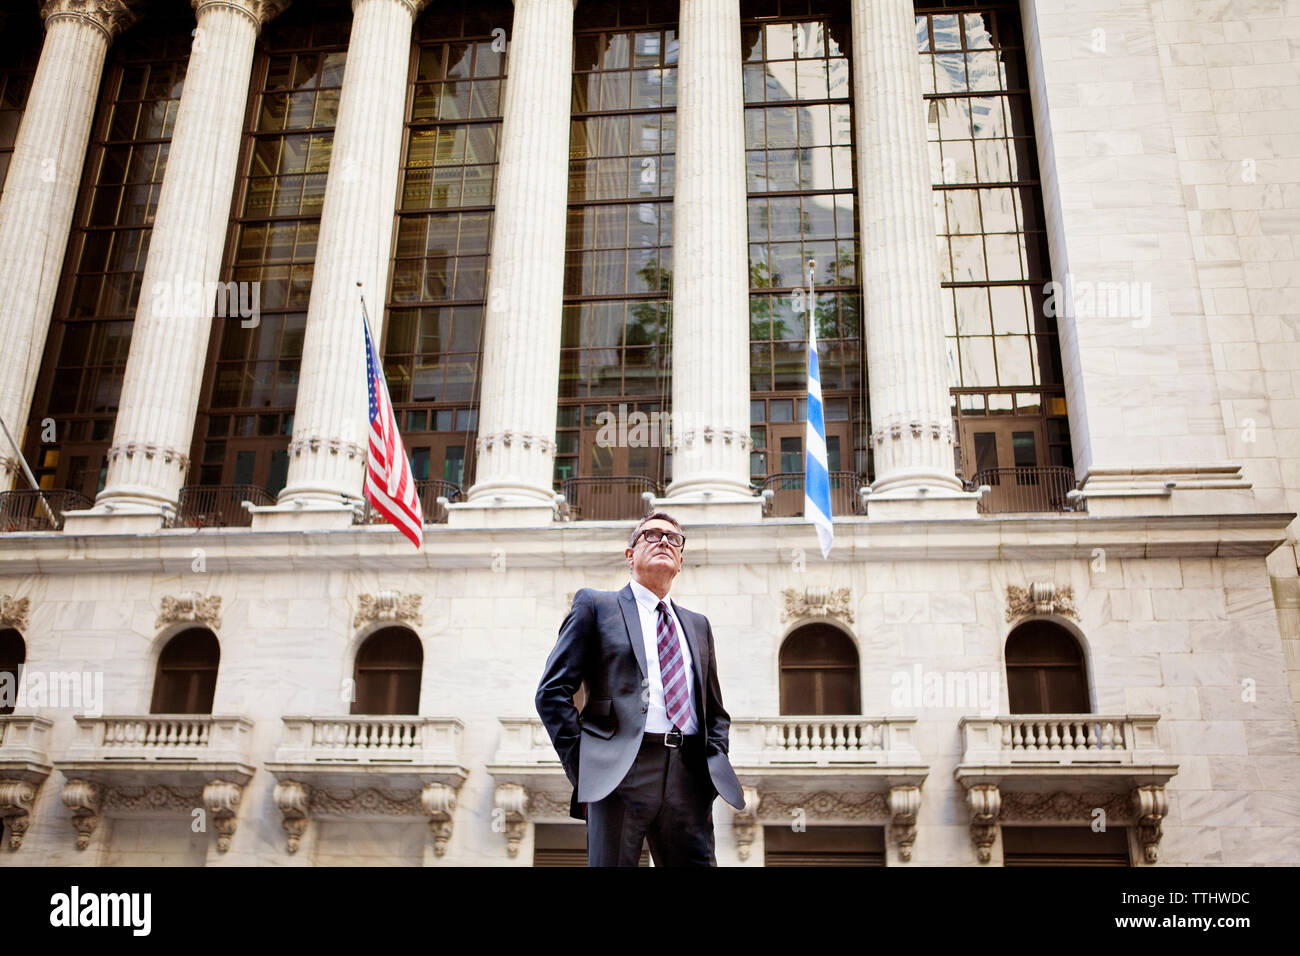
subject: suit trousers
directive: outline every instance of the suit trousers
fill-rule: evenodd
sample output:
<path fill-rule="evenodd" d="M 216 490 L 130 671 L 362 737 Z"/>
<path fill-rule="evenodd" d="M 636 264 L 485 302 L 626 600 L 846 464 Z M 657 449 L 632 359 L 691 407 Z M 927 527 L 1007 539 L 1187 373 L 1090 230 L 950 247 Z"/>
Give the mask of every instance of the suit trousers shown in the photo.
<path fill-rule="evenodd" d="M 638 866 L 643 842 L 648 842 L 655 866 L 716 866 L 712 805 L 717 793 L 711 781 L 705 758 L 703 735 L 687 736 L 680 747 L 666 747 L 663 734 L 644 734 L 639 752 L 623 781 L 605 798 L 587 806 L 588 866 Z"/>

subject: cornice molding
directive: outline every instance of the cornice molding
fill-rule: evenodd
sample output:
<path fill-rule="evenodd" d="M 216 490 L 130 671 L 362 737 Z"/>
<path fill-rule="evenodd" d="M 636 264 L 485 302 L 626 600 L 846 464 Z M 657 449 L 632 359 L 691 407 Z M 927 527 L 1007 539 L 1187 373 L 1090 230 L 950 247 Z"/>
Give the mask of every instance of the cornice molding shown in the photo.
<path fill-rule="evenodd" d="M 545 528 L 469 529 L 426 526 L 426 547 L 415 552 L 401 536 L 386 534 L 387 528 L 359 526 L 331 531 L 252 532 L 247 529 L 167 529 L 147 534 L 70 535 L 60 532 L 0 534 L 0 574 L 73 574 L 104 570 L 190 574 L 196 546 L 204 548 L 206 571 L 358 570 L 382 566 L 389 570 L 490 568 L 504 547 L 510 554 L 512 568 L 605 569 L 620 561 L 629 521 L 559 523 Z M 1094 560 L 1098 548 L 1110 559 L 1191 557 L 1263 558 L 1285 541 L 1291 513 L 1110 517 L 1071 515 L 901 521 L 837 518 L 832 564 L 869 564 L 903 560 Z M 702 526 L 692 537 L 691 564 L 788 564 L 792 550 L 808 546 L 808 524 L 797 519 L 765 519 L 762 523 Z"/>

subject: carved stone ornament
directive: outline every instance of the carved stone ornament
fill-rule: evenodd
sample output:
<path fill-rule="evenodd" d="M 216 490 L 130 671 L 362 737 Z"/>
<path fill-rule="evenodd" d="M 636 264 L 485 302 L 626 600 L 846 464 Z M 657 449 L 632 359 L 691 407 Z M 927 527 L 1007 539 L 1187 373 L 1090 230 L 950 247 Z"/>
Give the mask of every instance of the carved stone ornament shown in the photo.
<path fill-rule="evenodd" d="M 887 822 L 892 816 L 887 794 L 881 790 L 858 794 L 824 791 L 809 792 L 761 792 L 755 813 L 756 818 L 767 822 L 775 819 L 787 824 L 801 811 L 804 818 L 824 821 L 873 820 L 882 823 Z"/>
<path fill-rule="evenodd" d="M 1006 620 L 1010 622 L 1029 615 L 1045 615 L 1054 614 L 1076 620 L 1080 618 L 1074 603 L 1072 586 L 1057 587 L 1053 582 L 1033 582 L 1026 589 L 1012 584 L 1007 586 L 1007 599 Z"/>
<path fill-rule="evenodd" d="M 801 592 L 796 589 L 784 589 L 782 593 L 785 601 L 783 621 L 796 620 L 806 618 L 818 618 L 833 617 L 851 624 L 854 619 L 852 607 L 851 589 L 847 588 L 808 587 Z"/>
<path fill-rule="evenodd" d="M 371 788 L 353 790 L 335 790 L 313 789 L 309 813 L 314 816 L 327 815 L 337 817 L 344 817 L 357 815 L 412 816 L 420 815 L 423 811 L 420 801 L 420 792 L 413 790 L 383 790 Z"/>
<path fill-rule="evenodd" d="M 30 816 L 38 787 L 25 780 L 13 779 L 1 779 L 0 784 L 0 818 L 4 818 L 5 828 L 8 832 L 10 849 L 15 851 L 20 848 L 30 823 Z"/>
<path fill-rule="evenodd" d="M 358 608 L 353 620 L 353 628 L 359 628 L 371 622 L 401 622 L 413 624 L 422 624 L 421 602 L 423 596 L 419 594 L 385 590 L 372 594 L 361 594 L 358 598 Z"/>
<path fill-rule="evenodd" d="M 115 814 L 144 813 L 190 816 L 195 808 L 203 806 L 203 791 L 199 788 L 180 788 L 163 785 L 140 787 L 110 787 L 105 790 L 101 803 L 102 812 Z"/>
<path fill-rule="evenodd" d="M 1129 795 L 1121 792 L 1056 792 L 1048 793 L 1013 791 L 1003 794 L 999 818 L 1000 822 L 1091 822 L 1097 809 L 1102 809 L 1108 822 L 1126 822 L 1132 814 Z"/>
<path fill-rule="evenodd" d="M 76 844 L 78 850 L 85 850 L 88 846 L 91 837 L 98 824 L 103 790 L 98 784 L 79 778 L 74 778 L 66 781 L 62 790 L 61 797 L 63 803 L 72 813 L 72 823 L 77 833 Z"/>
<path fill-rule="evenodd" d="M 181 595 L 163 597 L 159 614 L 155 623 L 155 628 L 161 628 L 177 622 L 188 621 L 204 624 L 214 631 L 221 628 L 220 614 L 222 599 L 219 595 L 205 596 L 197 592 L 189 592 Z"/>
<path fill-rule="evenodd" d="M 110 41 L 134 22 L 138 14 L 139 0 L 43 0 L 40 11 L 47 24 L 51 19 L 64 17 L 80 19 L 91 23 L 104 32 Z"/>
<path fill-rule="evenodd" d="M 507 783 L 497 785 L 494 794 L 494 827 L 499 818 L 504 824 L 508 856 L 517 857 L 525 830 L 528 802 L 528 794 L 524 786 L 516 783 Z"/>
<path fill-rule="evenodd" d="M 1168 810 L 1165 788 L 1159 785 L 1146 785 L 1135 788 L 1131 794 L 1132 807 L 1137 820 L 1137 834 L 1139 842 L 1143 846 L 1144 859 L 1149 864 L 1157 863 L 1158 856 L 1158 847 L 1162 834 L 1162 821 Z"/>
<path fill-rule="evenodd" d="M 445 855 L 452 834 L 453 824 L 453 815 L 456 804 L 456 792 L 454 788 L 442 783 L 427 783 L 421 792 L 421 803 L 425 813 L 429 818 L 429 828 L 434 841 L 435 855 L 441 857 Z"/>
<path fill-rule="evenodd" d="M 1004 822 L 1029 822 L 1092 823 L 1099 808 L 1108 823 L 1136 823 L 1138 841 L 1142 846 L 1145 861 L 1150 864 L 1157 862 L 1162 820 L 1168 813 L 1167 795 L 1163 785 L 1143 785 L 1126 792 L 1036 792 L 1014 791 L 1002 794 L 996 784 L 980 784 L 971 787 L 967 794 L 972 837 L 981 863 L 989 862 L 998 826 Z"/>
<path fill-rule="evenodd" d="M 527 794 L 527 800 L 524 815 L 529 818 L 550 817 L 559 817 L 568 818 L 570 811 L 570 798 L 539 790 L 534 791 L 530 790 Z"/>
<path fill-rule="evenodd" d="M 889 792 L 890 825 L 891 841 L 897 845 L 900 860 L 907 863 L 911 860 L 913 847 L 916 837 L 916 822 L 921 800 L 920 787 L 913 785 L 892 786 Z"/>
<path fill-rule="evenodd" d="M 298 852 L 301 839 L 312 816 L 347 817 L 362 814 L 401 817 L 427 816 L 436 856 L 445 855 L 452 833 L 456 796 L 456 789 L 444 783 L 426 783 L 422 790 L 365 788 L 349 790 L 329 790 L 312 787 L 302 781 L 282 780 L 275 785 L 272 798 L 282 815 L 282 826 L 287 836 L 287 851 L 291 854 Z"/>
<path fill-rule="evenodd" d="M 743 800 L 746 809 L 733 813 L 733 830 L 736 838 L 739 858 L 743 861 L 747 861 L 750 857 L 753 843 L 757 828 L 757 822 L 755 816 L 755 808 L 759 807 L 760 797 L 757 787 L 745 786 L 743 790 Z"/>
<path fill-rule="evenodd" d="M 218 852 L 224 853 L 228 851 L 237 825 L 237 816 L 243 788 L 237 783 L 220 780 L 215 780 L 207 783 L 202 792 L 203 805 L 215 822 Z"/>
<path fill-rule="evenodd" d="M 14 628 L 21 631 L 27 628 L 30 609 L 30 602 L 28 598 L 17 598 L 11 595 L 0 595 L 0 626 Z"/>
<path fill-rule="evenodd" d="M 888 791 L 870 791 L 858 794 L 824 791 L 808 793 L 794 792 L 761 792 L 755 787 L 744 787 L 745 810 L 733 815 L 733 827 L 741 860 L 748 860 L 759 822 L 790 824 L 797 820 L 816 820 L 825 822 L 868 821 L 889 824 L 892 843 L 897 845 L 900 859 L 904 862 L 910 861 L 916 836 L 916 818 L 920 805 L 920 787 L 913 785 L 896 785 Z"/>
<path fill-rule="evenodd" d="M 997 822 L 1001 804 L 1001 797 L 998 786 L 994 784 L 976 784 L 967 791 L 967 801 L 970 814 L 970 830 L 980 863 L 988 863 L 991 858 L 991 849 L 997 834 Z"/>
<path fill-rule="evenodd" d="M 222 6 L 236 9 L 248 15 L 259 28 L 284 11 L 290 5 L 290 0 L 191 0 L 191 4 L 196 11 L 196 15 L 202 11 L 204 7 L 215 6 Z"/>
<path fill-rule="evenodd" d="M 287 851 L 291 854 L 296 853 L 299 848 L 301 838 L 306 829 L 310 813 L 311 790 L 305 783 L 288 780 L 277 782 L 273 791 L 273 800 L 283 816 L 282 827 L 287 835 Z"/>

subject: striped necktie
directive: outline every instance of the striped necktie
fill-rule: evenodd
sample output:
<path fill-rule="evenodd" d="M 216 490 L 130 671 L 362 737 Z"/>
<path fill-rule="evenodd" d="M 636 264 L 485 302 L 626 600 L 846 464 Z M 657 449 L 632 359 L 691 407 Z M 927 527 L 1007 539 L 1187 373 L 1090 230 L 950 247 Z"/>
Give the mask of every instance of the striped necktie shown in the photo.
<path fill-rule="evenodd" d="M 689 697 L 685 666 L 673 619 L 668 613 L 665 602 L 659 601 L 658 606 L 657 643 L 661 680 L 664 691 L 665 708 L 670 721 L 679 731 L 686 725 L 689 715 Z"/>

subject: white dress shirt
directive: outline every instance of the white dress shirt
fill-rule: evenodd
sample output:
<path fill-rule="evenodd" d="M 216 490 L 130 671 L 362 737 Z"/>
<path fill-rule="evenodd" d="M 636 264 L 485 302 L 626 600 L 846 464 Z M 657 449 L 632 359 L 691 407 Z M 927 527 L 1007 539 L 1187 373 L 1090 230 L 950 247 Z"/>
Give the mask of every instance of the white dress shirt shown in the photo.
<path fill-rule="evenodd" d="M 657 609 L 660 598 L 636 580 L 631 580 L 630 584 L 638 606 L 646 659 L 649 696 L 645 733 L 665 733 L 673 729 L 666 710 L 664 690 L 660 668 L 658 646 L 658 627 L 659 615 Z M 674 626 L 684 666 L 689 706 L 686 726 L 680 728 L 684 734 L 695 734 L 698 727 L 692 658 L 681 622 L 671 599 L 666 595 L 664 599 Z"/>

